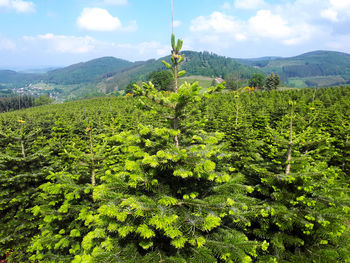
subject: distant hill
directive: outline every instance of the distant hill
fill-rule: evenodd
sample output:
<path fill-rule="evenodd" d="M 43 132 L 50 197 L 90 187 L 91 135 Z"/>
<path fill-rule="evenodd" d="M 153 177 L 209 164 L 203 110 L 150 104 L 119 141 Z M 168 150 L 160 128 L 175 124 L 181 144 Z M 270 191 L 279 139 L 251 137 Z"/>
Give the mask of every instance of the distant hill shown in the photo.
<path fill-rule="evenodd" d="M 331 51 L 314 51 L 297 56 L 288 58 L 246 59 L 242 59 L 238 60 L 243 64 L 257 68 L 268 74 L 272 72 L 278 73 L 283 81 L 291 84 L 298 80 L 300 85 L 315 86 L 326 86 L 350 83 L 350 55 L 346 53 Z"/>
<path fill-rule="evenodd" d="M 25 73 L 21 73 L 11 70 L 0 70 L 0 84 L 11 84 L 15 83 L 19 85 L 24 85 L 28 83 L 37 81 L 43 76 L 40 74 Z"/>
<path fill-rule="evenodd" d="M 114 72 L 133 64 L 132 62 L 112 57 L 103 57 L 97 59 L 72 65 L 67 67 L 54 70 L 48 72 L 45 77 L 45 82 L 57 84 L 61 84 L 65 85 L 86 83 L 90 82 L 95 81 L 100 77 L 110 72 Z"/>
<path fill-rule="evenodd" d="M 28 68 L 24 69 L 16 70 L 17 72 L 22 73 L 39 74 L 47 73 L 47 72 L 55 70 L 60 68 L 62 67 L 43 67 L 39 68 L 31 67 L 33 68 Z"/>
<path fill-rule="evenodd" d="M 9 94 L 14 89 L 18 89 L 22 93 L 29 92 L 33 94 L 48 93 L 60 100 L 76 99 L 88 96 L 94 96 L 123 90 L 131 82 L 146 81 L 149 74 L 154 71 L 166 69 L 161 60 L 170 61 L 170 55 L 156 60 L 152 60 L 133 62 L 112 57 L 104 57 L 49 71 L 45 73 L 23 73 L 10 70 L 0 70 L 0 78 L 1 94 Z M 350 55 L 345 53 L 329 51 L 316 51 L 289 58 L 273 57 L 268 57 L 249 59 L 235 59 L 205 52 L 184 51 L 185 60 L 181 68 L 187 71 L 186 76 L 201 76 L 206 78 L 205 82 L 210 82 L 209 78 L 236 76 L 240 76 L 240 79 L 249 79 L 253 73 L 259 73 L 268 74 L 272 72 L 278 73 L 283 82 L 290 86 L 298 87 L 313 86 L 329 86 L 350 83 Z"/>
<path fill-rule="evenodd" d="M 243 78 L 249 78 L 252 74 L 261 71 L 245 65 L 232 58 L 217 55 L 213 53 L 205 52 L 200 52 L 186 51 L 184 52 L 186 59 L 182 67 L 187 71 L 188 75 L 199 75 L 211 77 L 222 77 L 224 78 L 229 75 L 236 74 L 238 71 Z"/>
<path fill-rule="evenodd" d="M 249 78 L 253 73 L 262 72 L 258 69 L 241 64 L 234 59 L 207 52 L 184 51 L 185 59 L 181 69 L 186 70 L 186 76 L 197 75 L 209 77 L 213 78 L 218 77 L 224 77 L 230 75 L 239 73 L 242 78 Z M 98 85 L 99 88 L 108 92 L 117 89 L 122 89 L 130 82 L 144 81 L 151 72 L 159 70 L 165 70 L 165 67 L 161 61 L 164 60 L 170 62 L 170 55 L 156 60 L 151 60 L 144 62 L 135 63 L 134 65 L 119 71 L 112 75 L 110 75 L 101 81 Z"/>
<path fill-rule="evenodd" d="M 39 81 L 55 84 L 64 85 L 80 84 L 85 83 L 96 82 L 108 73 L 113 72 L 113 73 L 121 69 L 134 64 L 132 62 L 112 57 L 104 57 L 96 59 L 87 62 L 83 62 L 71 65 L 67 67 L 52 70 L 42 73 L 24 73 L 11 70 L 0 70 L 0 84 L 14 84 L 15 86 L 28 84 Z"/>

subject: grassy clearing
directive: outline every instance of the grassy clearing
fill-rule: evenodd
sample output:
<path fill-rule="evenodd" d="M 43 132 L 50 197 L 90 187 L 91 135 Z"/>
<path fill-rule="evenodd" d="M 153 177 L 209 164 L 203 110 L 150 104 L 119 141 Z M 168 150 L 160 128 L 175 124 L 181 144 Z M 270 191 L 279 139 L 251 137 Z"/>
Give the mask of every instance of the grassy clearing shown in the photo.
<path fill-rule="evenodd" d="M 290 78 L 288 81 L 288 85 L 294 87 L 298 88 L 307 87 L 307 86 L 304 80 L 300 78 Z"/>
<path fill-rule="evenodd" d="M 211 86 L 213 79 L 213 78 L 208 77 L 204 76 L 200 76 L 194 75 L 192 76 L 190 76 L 182 77 L 179 82 L 180 84 L 180 85 L 184 83 L 186 81 L 190 83 L 192 83 L 196 81 L 198 81 L 200 87 L 201 86 L 203 88 L 203 92 L 204 91 Z"/>
<path fill-rule="evenodd" d="M 313 77 L 305 78 L 305 81 L 309 81 L 312 85 L 313 86 L 323 87 L 330 86 L 345 84 L 346 82 L 346 80 L 341 76 L 317 76 Z"/>

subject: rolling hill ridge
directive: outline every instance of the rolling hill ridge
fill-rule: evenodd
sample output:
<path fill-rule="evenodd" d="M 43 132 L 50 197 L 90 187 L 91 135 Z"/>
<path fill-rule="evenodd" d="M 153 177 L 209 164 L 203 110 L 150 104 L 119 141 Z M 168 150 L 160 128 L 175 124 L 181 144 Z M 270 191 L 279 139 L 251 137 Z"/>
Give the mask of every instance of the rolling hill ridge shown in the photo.
<path fill-rule="evenodd" d="M 283 58 L 275 57 L 263 59 L 237 59 L 240 63 L 257 68 L 268 74 L 273 72 L 278 73 L 283 81 L 291 85 L 296 81 L 300 82 L 305 86 L 327 86 L 350 83 L 350 54 L 332 51 L 313 51 L 298 56 L 287 58 Z"/>
<path fill-rule="evenodd" d="M 129 66 L 133 64 L 132 62 L 112 57 L 104 57 L 92 60 L 87 62 L 83 62 L 66 67 L 50 71 L 44 76 L 44 81 L 49 83 L 60 84 L 75 84 L 86 83 L 96 81 L 100 77 L 110 72 L 114 72 Z"/>
<path fill-rule="evenodd" d="M 194 75 L 197 76 L 212 77 L 210 78 L 220 77 L 224 78 L 229 75 L 239 73 L 242 78 L 249 78 L 254 73 L 264 73 L 258 69 L 251 67 L 238 62 L 234 59 L 217 55 L 209 52 L 204 52 L 184 51 L 185 56 L 185 60 L 181 68 L 182 70 L 186 70 L 188 76 Z M 143 63 L 141 62 L 132 67 L 127 68 L 110 75 L 108 78 L 102 79 L 98 86 L 101 89 L 108 91 L 115 89 L 124 89 L 127 84 L 131 82 L 144 81 L 151 72 L 161 70 L 166 70 L 166 68 L 161 61 L 164 60 L 170 63 L 170 55 L 156 60 L 150 60 Z"/>
<path fill-rule="evenodd" d="M 250 59 L 235 59 L 218 55 L 208 52 L 184 51 L 185 61 L 181 68 L 187 71 L 186 76 L 202 76 L 207 78 L 226 77 L 234 75 L 247 80 L 255 73 L 269 74 L 273 72 L 278 73 L 283 82 L 289 86 L 295 87 L 316 86 L 329 86 L 350 83 L 350 55 L 345 53 L 330 51 L 314 51 L 290 58 L 274 57 L 266 57 Z M 134 62 L 112 57 L 103 57 L 38 74 L 17 72 L 10 70 L 0 70 L 0 85 L 2 89 L 15 90 L 27 86 L 36 87 L 42 91 L 48 92 L 52 90 L 59 91 L 59 96 L 63 99 L 72 99 L 101 94 L 121 91 L 131 82 L 145 81 L 151 72 L 165 69 L 162 60 L 170 61 L 170 55 L 156 60 L 154 59 L 143 61 Z"/>

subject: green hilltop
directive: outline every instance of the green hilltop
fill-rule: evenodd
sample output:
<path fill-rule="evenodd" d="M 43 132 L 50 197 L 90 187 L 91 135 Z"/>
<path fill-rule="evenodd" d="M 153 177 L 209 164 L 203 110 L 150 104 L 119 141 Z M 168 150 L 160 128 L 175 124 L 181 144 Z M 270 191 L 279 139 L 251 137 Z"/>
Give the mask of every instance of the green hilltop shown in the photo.
<path fill-rule="evenodd" d="M 186 76 L 201 76 L 213 78 L 221 77 L 224 78 L 229 75 L 239 73 L 244 78 L 249 78 L 254 73 L 263 73 L 260 70 L 241 64 L 234 59 L 207 52 L 184 51 L 185 56 L 185 60 L 181 68 L 187 72 Z M 144 62 L 138 62 L 133 66 L 117 72 L 114 75 L 104 79 L 98 84 L 98 88 L 110 91 L 114 89 L 124 89 L 127 84 L 131 82 L 144 81 L 151 72 L 166 69 L 161 60 L 164 60 L 170 62 L 170 55 L 156 60 L 151 60 Z"/>
<path fill-rule="evenodd" d="M 97 59 L 91 60 L 87 62 L 75 64 L 67 67 L 54 70 L 48 72 L 44 78 L 45 82 L 57 84 L 64 84 L 68 85 L 92 82 L 97 80 L 107 73 L 114 72 L 131 65 L 133 62 L 112 57 L 103 57 Z"/>
<path fill-rule="evenodd" d="M 131 82 L 146 81 L 151 72 L 162 70 L 166 69 L 161 61 L 170 61 L 170 55 L 156 60 L 155 59 L 134 62 L 112 57 L 104 57 L 76 64 L 42 73 L 23 73 L 10 70 L 0 70 L 0 85 L 3 96 L 14 90 L 22 89 L 22 93 L 26 92 L 32 94 L 50 93 L 59 100 L 69 100 L 95 96 L 111 93 L 122 94 L 125 87 Z M 225 78 L 236 75 L 239 79 L 249 79 L 254 73 L 269 74 L 273 72 L 278 73 L 285 86 L 294 87 L 319 86 L 332 86 L 350 83 L 350 55 L 345 53 L 330 51 L 316 51 L 289 58 L 273 57 L 266 57 L 251 59 L 235 59 L 218 55 L 208 52 L 184 51 L 185 59 L 182 69 L 187 71 L 186 77 L 199 76 L 205 78 L 208 86 L 214 78 Z"/>

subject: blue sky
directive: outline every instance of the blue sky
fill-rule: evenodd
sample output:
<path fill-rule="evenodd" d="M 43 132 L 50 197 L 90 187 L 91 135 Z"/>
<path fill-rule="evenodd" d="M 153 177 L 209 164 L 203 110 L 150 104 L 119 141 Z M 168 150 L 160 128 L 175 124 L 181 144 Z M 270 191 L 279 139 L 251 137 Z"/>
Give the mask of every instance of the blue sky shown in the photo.
<path fill-rule="evenodd" d="M 4 0 L 0 0 L 0 68 L 55 66 L 63 66 L 104 56 L 112 56 L 133 61 L 157 58 L 167 55 L 170 51 L 169 42 L 171 31 L 170 6 L 171 0 Z M 205 50 L 229 57 L 246 58 L 268 56 L 292 56 L 314 50 L 332 50 L 350 53 L 350 0 L 190 0 L 174 0 L 174 29 L 176 36 L 184 39 L 184 49 L 200 51 Z"/>

